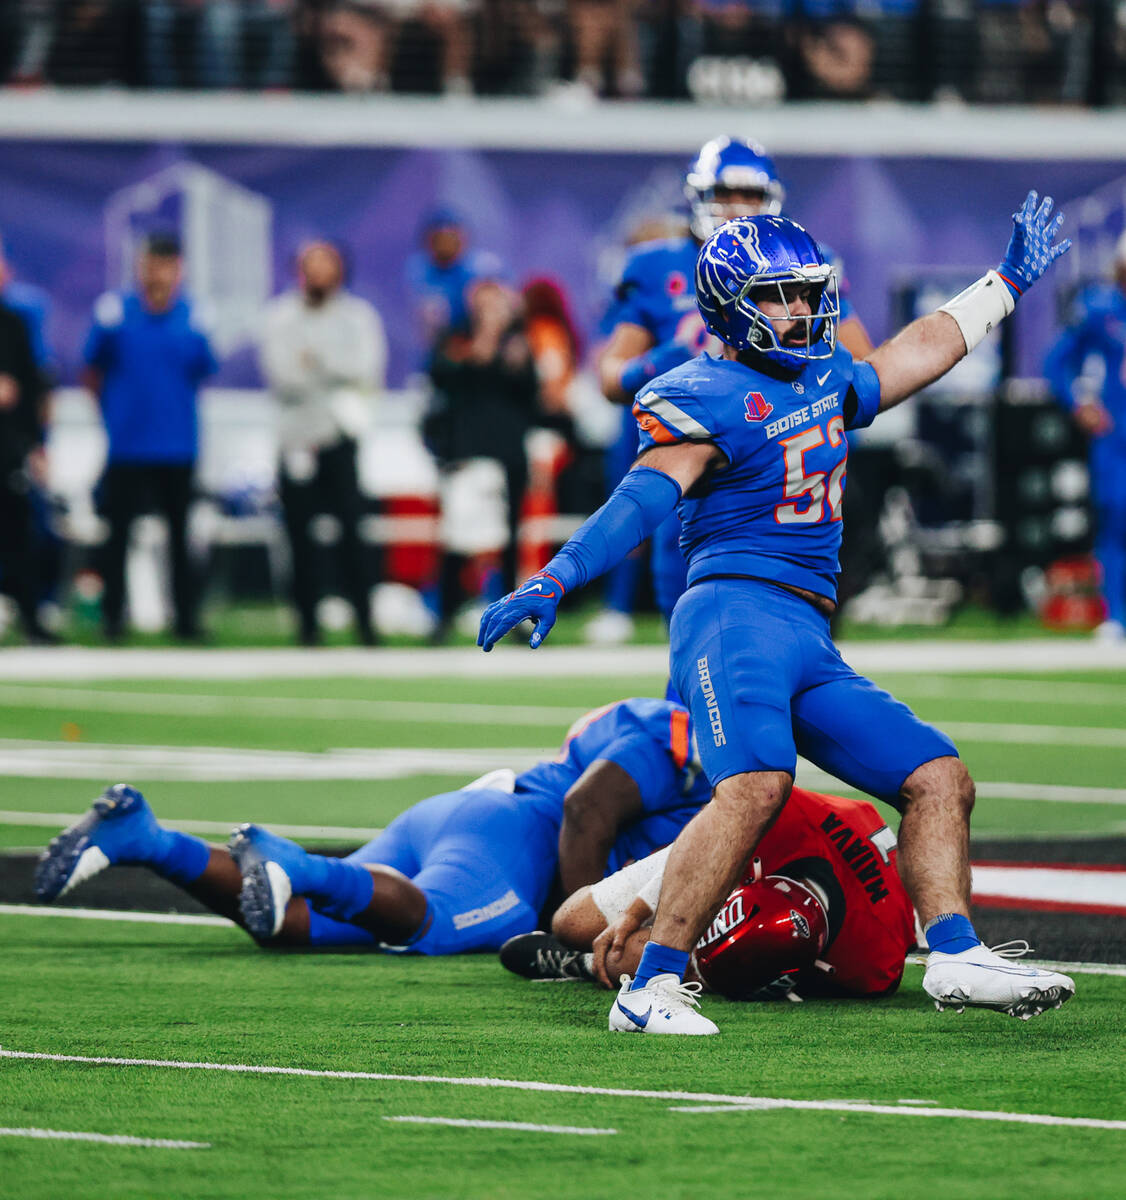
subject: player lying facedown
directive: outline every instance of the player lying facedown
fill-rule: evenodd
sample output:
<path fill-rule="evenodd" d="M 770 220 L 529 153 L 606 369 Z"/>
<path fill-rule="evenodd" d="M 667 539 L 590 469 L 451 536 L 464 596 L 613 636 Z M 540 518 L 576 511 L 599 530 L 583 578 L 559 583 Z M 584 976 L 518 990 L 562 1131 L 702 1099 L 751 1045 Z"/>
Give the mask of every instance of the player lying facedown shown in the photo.
<path fill-rule="evenodd" d="M 914 913 L 896 868 L 895 836 L 869 802 L 820 795 L 795 787 L 780 815 L 757 846 L 755 862 L 724 903 L 693 951 L 690 972 L 708 988 L 735 999 L 773 999 L 795 992 L 804 995 L 878 996 L 894 991 L 900 982 L 906 955 L 915 943 Z M 501 963 L 530 978 L 596 978 L 608 987 L 622 974 L 636 971 L 657 905 L 668 847 L 572 894 L 553 916 L 552 934 L 534 933 L 512 938 L 501 950 Z"/>
<path fill-rule="evenodd" d="M 53 839 L 38 863 L 35 885 L 40 900 L 52 901 L 112 864 L 142 864 L 178 885 L 214 911 L 242 925 L 262 944 L 323 947 L 350 946 L 434 955 L 496 949 L 511 936 L 535 929 L 547 904 L 669 843 L 710 795 L 699 769 L 688 712 L 678 704 L 633 698 L 588 713 L 573 726 L 558 756 L 518 775 L 500 770 L 461 790 L 424 799 L 395 819 L 381 835 L 343 860 L 312 854 L 254 824 L 237 828 L 225 850 L 160 825 L 141 794 L 123 783 L 108 789 L 83 819 Z"/>
<path fill-rule="evenodd" d="M 636 976 L 618 995 L 610 1026 L 622 1032 L 716 1033 L 681 984 L 691 953 L 790 792 L 798 753 L 851 786 L 900 808 L 900 872 L 932 946 L 923 988 L 941 1005 L 989 1007 L 1023 1018 L 1057 1006 L 1075 992 L 1071 978 L 1012 963 L 983 947 L 970 922 L 969 822 L 974 786 L 951 740 L 847 666 L 830 639 L 829 618 L 835 607 L 848 429 L 859 428 L 948 372 L 1000 322 L 1070 243 L 1054 243 L 1061 219 L 1031 192 L 1019 212 L 1001 265 L 934 313 L 917 320 L 858 363 L 835 339 L 839 310 L 834 273 L 805 229 L 781 216 L 756 216 L 724 223 L 702 246 L 696 268 L 696 298 L 707 327 L 723 344 L 721 357 L 702 356 L 651 380 L 635 400 L 642 455 L 608 500 L 538 575 L 484 612 L 478 639 L 486 651 L 526 617 L 534 620 L 533 649 L 549 634 L 561 596 L 604 572 L 678 509 L 690 585 L 676 604 L 670 628 L 671 680 L 697 722 L 703 768 L 715 787 L 713 799 L 683 831 L 669 855 L 660 902 Z M 638 1022 L 648 1012 L 663 1019 Z"/>

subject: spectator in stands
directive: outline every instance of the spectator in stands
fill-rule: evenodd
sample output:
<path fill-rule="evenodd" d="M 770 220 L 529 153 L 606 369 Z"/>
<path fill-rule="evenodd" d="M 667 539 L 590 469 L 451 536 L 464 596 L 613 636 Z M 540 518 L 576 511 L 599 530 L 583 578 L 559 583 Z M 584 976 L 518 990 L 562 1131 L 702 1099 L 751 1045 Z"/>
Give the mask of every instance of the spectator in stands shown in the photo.
<path fill-rule="evenodd" d="M 143 5 L 147 83 L 156 88 L 173 88 L 190 84 L 206 88 L 281 89 L 292 83 L 294 44 L 294 0 L 151 0 Z"/>
<path fill-rule="evenodd" d="M 368 424 L 375 393 L 384 386 L 387 351 L 382 321 L 371 304 L 345 290 L 345 263 L 341 249 L 324 239 L 306 244 L 297 257 L 298 287 L 269 302 L 259 354 L 263 371 L 280 407 L 280 496 L 293 559 L 293 590 L 302 645 L 315 645 L 320 639 L 316 610 L 320 590 L 311 522 L 323 512 L 336 517 L 340 528 L 336 557 L 338 574 L 354 611 L 359 638 L 368 646 L 377 641 L 370 617 L 371 572 L 359 529 L 364 507 L 357 475 L 357 439 Z"/>
<path fill-rule="evenodd" d="M 326 0 L 310 3 L 306 0 L 302 26 L 315 45 L 327 85 L 346 91 L 444 92 L 453 95 L 470 94 L 472 63 L 471 10 L 476 7 L 474 0 Z"/>
<path fill-rule="evenodd" d="M 34 475 L 42 470 L 44 378 L 37 365 L 23 315 L 0 301 L 0 584 L 16 602 L 28 641 L 46 643 L 58 640 L 41 625 L 38 616 L 38 574 L 32 536 L 32 512 L 29 495 Z"/>
<path fill-rule="evenodd" d="M 461 215 L 449 208 L 441 207 L 434 210 L 426 217 L 421 228 L 422 247 L 407 260 L 407 286 L 413 302 L 423 341 L 428 353 L 449 329 L 464 326 L 468 323 L 467 295 L 470 284 L 484 277 L 497 278 L 503 274 L 499 258 L 490 252 L 469 249 L 467 230 Z"/>
<path fill-rule="evenodd" d="M 118 0 L 64 0 L 54 6 L 50 18 L 50 42 L 44 68 L 47 80 L 52 83 L 74 86 L 91 86 L 121 84 L 129 80 L 132 68 L 129 59 L 129 39 L 127 35 L 130 19 L 129 6 Z"/>
<path fill-rule="evenodd" d="M 219 367 L 198 314 L 181 290 L 183 268 L 179 238 L 169 233 L 153 233 L 146 238 L 137 259 L 137 291 L 103 294 L 95 304 L 93 323 L 84 346 L 85 381 L 98 398 L 108 439 L 107 465 L 99 487 L 100 508 L 110 527 L 103 557 L 104 592 L 103 613 L 106 637 L 114 642 L 122 637 L 125 594 L 125 562 L 131 525 L 135 517 L 154 511 L 166 518 L 169 529 L 176 636 L 186 640 L 198 640 L 195 591 L 187 545 L 187 521 L 198 449 L 198 385 Z"/>
<path fill-rule="evenodd" d="M 634 0 L 569 0 L 568 9 L 575 54 L 575 82 L 594 96 L 602 96 L 610 90 L 619 97 L 632 98 L 640 96 L 645 88 L 640 65 L 637 29 L 634 19 Z M 612 89 L 608 88 L 607 67 L 612 68 Z"/>
<path fill-rule="evenodd" d="M 499 280 L 480 278 L 467 290 L 465 322 L 442 336 L 430 362 L 430 374 L 440 405 L 427 421 L 427 444 L 447 471 L 473 458 L 493 459 L 502 469 L 506 479 L 508 539 L 502 555 L 503 591 L 510 590 L 515 581 L 519 544 L 519 524 L 527 477 L 525 436 L 536 420 L 538 393 L 536 368 L 525 332 L 519 296 Z M 465 562 L 458 554 L 446 552 L 442 557 L 440 606 L 443 630 L 448 627 L 465 595 L 462 580 Z"/>

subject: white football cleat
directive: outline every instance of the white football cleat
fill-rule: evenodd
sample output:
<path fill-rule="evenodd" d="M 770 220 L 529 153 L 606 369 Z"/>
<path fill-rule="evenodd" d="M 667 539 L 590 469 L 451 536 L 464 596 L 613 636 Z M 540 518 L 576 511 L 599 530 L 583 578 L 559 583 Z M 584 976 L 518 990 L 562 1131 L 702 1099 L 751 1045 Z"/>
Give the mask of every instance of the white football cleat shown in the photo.
<path fill-rule="evenodd" d="M 1012 960 L 1028 950 L 1026 945 L 1005 955 L 1006 945 L 993 950 L 981 944 L 955 954 L 933 951 L 929 954 L 923 982 L 924 989 L 934 1000 L 939 1012 L 949 1006 L 960 1012 L 965 1007 L 991 1008 L 1025 1020 L 1051 1008 L 1057 1008 L 1074 995 L 1075 985 L 1069 976 Z"/>
<path fill-rule="evenodd" d="M 631 992 L 631 977 L 622 975 L 620 990 L 609 1015 L 609 1031 L 614 1032 L 693 1035 L 711 1035 L 719 1032 L 716 1025 L 698 1011 L 701 983 L 684 983 L 673 973 L 656 975 L 642 988 Z"/>

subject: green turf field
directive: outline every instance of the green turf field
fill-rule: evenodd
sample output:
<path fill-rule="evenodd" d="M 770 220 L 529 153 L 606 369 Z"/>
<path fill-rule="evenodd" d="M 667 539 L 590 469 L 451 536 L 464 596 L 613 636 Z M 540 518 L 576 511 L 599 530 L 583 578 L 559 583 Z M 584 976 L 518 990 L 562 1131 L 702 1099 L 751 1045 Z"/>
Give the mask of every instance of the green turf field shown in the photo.
<path fill-rule="evenodd" d="M 989 1013 L 936 1014 L 921 994 L 917 966 L 891 1001 L 744 1006 L 706 1001 L 723 1034 L 715 1039 L 612 1038 L 604 1032 L 609 997 L 583 985 L 532 985 L 506 975 L 489 957 L 436 961 L 262 952 L 234 928 L 0 913 L 0 1043 L 5 1051 L 433 1077 L 428 1081 L 257 1074 L 0 1058 L 0 1126 L 206 1143 L 191 1150 L 0 1136 L 0 1195 L 24 1197 L 621 1197 L 907 1197 L 1120 1196 L 1126 1155 L 1126 977 L 1082 975 L 1074 1003 L 1026 1024 Z M 161 817 L 213 837 L 245 818 L 300 830 L 299 841 L 359 842 L 416 799 L 557 746 L 571 719 L 598 703 L 663 689 L 661 678 L 607 675 L 595 679 L 326 679 L 0 681 L 0 848 L 39 846 L 108 782 L 125 777 L 143 788 Z M 1126 672 L 889 676 L 882 681 L 923 715 L 953 730 L 980 787 L 975 831 L 1000 836 L 1122 833 L 1126 828 Z M 1118 1121 L 1118 1129 L 913 1114 L 932 1107 Z M 395 1116 L 505 1122 L 610 1132 L 580 1133 L 399 1122 Z M 736 1097 L 893 1106 L 894 1115 L 839 1105 L 825 1110 L 737 1105 Z M 605 1095 L 454 1083 L 487 1079 L 659 1095 Z M 825 776 L 798 771 L 806 785 L 833 790 Z"/>
<path fill-rule="evenodd" d="M 911 968 L 898 998 L 873 1004 L 839 1002 L 754 1006 L 708 1002 L 723 1031 L 716 1039 L 611 1038 L 603 1029 L 609 996 L 580 984 L 534 985 L 504 974 L 490 959 L 408 961 L 348 955 L 278 955 L 260 952 L 235 930 L 2 917 L 5 1049 L 62 1054 L 256 1065 L 438 1077 L 428 1082 L 266 1076 L 153 1067 L 0 1060 L 0 1111 L 5 1125 L 206 1142 L 200 1149 L 127 1148 L 0 1137 L 0 1176 L 25 1200 L 66 1196 L 481 1197 L 615 1197 L 636 1190 L 664 1196 L 887 1197 L 1023 1197 L 1030 1184 L 1059 1196 L 1119 1197 L 1126 1144 L 1126 1102 L 1121 1086 L 1126 979 L 1082 978 L 1079 1000 L 1027 1024 L 986 1012 L 936 1014 L 919 996 L 919 968 Z M 719 1096 L 830 1100 L 1118 1119 L 1122 1128 L 1103 1129 L 842 1111 L 677 1111 L 732 1103 Z M 459 1085 L 452 1080 L 485 1078 L 694 1095 L 602 1096 Z M 584 1134 L 398 1123 L 403 1115 L 618 1131 Z"/>

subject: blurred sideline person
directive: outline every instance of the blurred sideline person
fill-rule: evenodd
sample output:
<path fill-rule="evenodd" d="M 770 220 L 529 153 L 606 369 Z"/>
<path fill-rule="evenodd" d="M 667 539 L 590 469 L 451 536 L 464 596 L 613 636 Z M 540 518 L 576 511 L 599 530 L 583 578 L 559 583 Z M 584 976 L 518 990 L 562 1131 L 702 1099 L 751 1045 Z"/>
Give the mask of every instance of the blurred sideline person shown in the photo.
<path fill-rule="evenodd" d="M 406 269 L 407 289 L 412 299 L 421 340 L 428 355 L 440 339 L 452 328 L 464 327 L 469 320 L 468 295 L 471 285 L 482 278 L 500 279 L 505 276 L 499 258 L 492 252 L 470 249 L 467 228 L 460 214 L 449 208 L 440 207 L 431 211 L 423 221 L 420 232 L 422 245 L 408 258 Z"/>
<path fill-rule="evenodd" d="M 198 388 L 219 366 L 196 309 L 181 291 L 183 268 L 179 239 L 173 234 L 156 233 L 147 236 L 137 259 L 138 290 L 125 293 L 105 293 L 96 301 L 93 322 L 84 347 L 84 382 L 97 397 L 108 440 L 107 465 L 98 489 L 100 508 L 110 527 L 103 556 L 105 636 L 114 641 L 123 635 L 126 554 L 133 519 L 150 511 L 162 515 L 168 523 L 176 636 L 185 640 L 198 640 L 197 599 L 187 545 L 187 520 L 199 447 Z"/>
<path fill-rule="evenodd" d="M 757 846 L 754 861 L 692 953 L 691 977 L 734 999 L 774 999 L 796 991 L 802 995 L 877 996 L 893 993 L 901 980 L 906 955 L 915 944 L 914 913 L 896 868 L 896 837 L 870 802 L 821 795 L 795 787 L 780 815 Z M 569 896 L 553 916 L 552 935 L 533 932 L 503 946 L 500 960 L 512 970 L 532 978 L 593 978 L 606 987 L 616 986 L 619 976 L 636 972 L 657 904 L 669 847 Z"/>
<path fill-rule="evenodd" d="M 932 314 L 919 318 L 859 362 L 835 340 L 838 306 L 835 273 L 806 229 L 783 217 L 761 215 L 727 221 L 702 246 L 696 269 L 696 297 L 708 329 L 723 343 L 720 357 L 700 356 L 646 383 L 634 404 L 643 453 L 609 500 L 538 574 L 485 612 L 478 641 L 486 651 L 524 619 L 534 618 L 533 649 L 549 634 L 562 596 L 603 573 L 676 510 L 681 518 L 690 584 L 677 603 L 670 631 L 671 680 L 700 727 L 700 758 L 715 789 L 712 802 L 682 831 L 670 854 L 653 929 L 634 978 L 623 985 L 608 1017 L 611 1032 L 694 1035 L 719 1033 L 682 982 L 692 951 L 791 793 L 798 753 L 828 773 L 901 810 L 899 867 L 931 947 L 922 986 L 938 1007 L 987 1007 L 1027 1020 L 1072 998 L 1075 983 L 1066 975 L 1010 962 L 983 945 L 970 920 L 969 824 L 974 785 L 951 740 L 848 666 L 832 642 L 829 621 L 835 609 L 849 430 L 860 428 L 947 372 L 977 345 L 1071 244 L 1055 241 L 1062 218 L 1031 191 L 1018 211 L 1000 264 Z"/>
<path fill-rule="evenodd" d="M 271 300 L 266 309 L 259 355 L 264 376 L 280 407 L 279 441 L 280 447 L 279 492 L 292 555 L 293 594 L 299 622 L 299 641 L 308 646 L 320 642 L 316 611 L 321 592 L 311 522 L 323 512 L 336 517 L 340 528 L 334 554 L 340 582 L 354 611 L 358 638 L 368 646 L 377 641 L 370 614 L 371 573 L 368 567 L 368 550 L 358 534 L 365 507 L 357 475 L 357 439 L 368 424 L 376 392 L 384 387 L 387 351 L 382 321 L 371 303 L 345 290 L 345 265 L 340 249 L 326 240 L 307 243 L 297 256 L 298 287 Z"/>
<path fill-rule="evenodd" d="M 705 143 L 686 175 L 685 193 L 690 205 L 689 234 L 640 244 L 630 252 L 602 326 L 607 339 L 597 365 L 604 394 L 611 401 L 624 406 L 622 435 L 610 458 L 610 486 L 614 487 L 636 458 L 638 450 L 636 422 L 629 410 L 638 391 L 656 376 L 708 350 L 716 353 L 718 344 L 709 336 L 697 307 L 692 282 L 700 246 L 720 224 L 733 217 L 781 213 L 786 193 L 772 159 L 754 141 L 724 136 Z M 680 521 L 674 514 L 656 532 L 650 541 L 651 569 L 655 602 L 666 622 L 686 584 L 686 564 L 679 545 Z M 609 642 L 624 640 L 630 635 L 635 570 L 627 561 L 610 573 L 606 610 L 587 626 L 589 640 Z M 868 334 L 846 297 L 842 298 L 838 339 L 854 356 L 863 357 L 873 349 Z M 832 253 L 822 246 L 825 261 L 833 261 Z"/>
<path fill-rule="evenodd" d="M 439 340 L 428 369 L 439 406 L 426 420 L 427 444 L 448 475 L 475 459 L 493 460 L 503 471 L 506 488 L 507 539 L 501 557 L 503 591 L 515 587 L 522 506 L 529 476 L 525 440 L 538 415 L 539 386 L 535 361 L 525 332 L 520 297 L 506 285 L 494 279 L 480 279 L 469 286 L 466 301 L 466 324 L 452 328 Z M 468 565 L 463 554 L 443 549 L 440 579 L 441 634 L 455 617 L 465 594 L 463 575 Z"/>
<path fill-rule="evenodd" d="M 312 854 L 256 825 L 240 826 L 225 850 L 159 825 L 140 792 L 122 783 L 108 789 L 83 819 L 53 839 L 39 861 L 35 887 L 40 900 L 52 901 L 112 864 L 142 864 L 179 886 L 219 914 L 239 923 L 264 945 L 345 946 L 433 955 L 497 949 L 510 937 L 533 930 L 563 896 L 670 842 L 708 797 L 709 789 L 698 769 L 688 712 L 661 700 L 630 699 L 589 712 L 574 723 L 558 755 L 517 775 L 509 770 L 494 771 L 462 789 L 424 799 L 399 815 L 380 836 L 343 860 Z"/>
<path fill-rule="evenodd" d="M 24 316 L 0 300 L 0 585 L 16 603 L 26 639 L 32 643 L 49 644 L 57 640 L 40 622 L 37 610 L 39 575 L 33 541 L 31 491 L 36 472 L 42 472 L 44 376 L 37 364 Z"/>
<path fill-rule="evenodd" d="M 0 303 L 18 314 L 25 324 L 39 376 L 38 385 L 40 392 L 38 419 L 41 429 L 45 430 L 49 420 L 52 387 L 57 373 L 57 361 L 49 339 L 48 326 L 51 314 L 51 300 L 45 290 L 16 277 L 7 259 L 3 239 L 0 235 Z M 31 510 L 30 570 L 38 590 L 34 598 L 36 602 L 51 597 L 61 582 L 64 547 L 50 520 L 50 502 L 47 493 L 47 461 L 46 450 L 41 434 L 26 460 L 27 499 Z"/>
<path fill-rule="evenodd" d="M 1096 522 L 1095 553 L 1101 576 L 1100 586 L 1106 607 L 1106 619 L 1094 630 L 1097 638 L 1116 641 L 1126 638 L 1126 233 L 1118 241 L 1114 261 L 1114 281 L 1088 285 L 1075 300 L 1073 322 L 1059 336 L 1047 353 L 1043 370 L 1056 400 L 1070 413 L 1078 427 L 1088 438 L 1091 490 Z"/>

